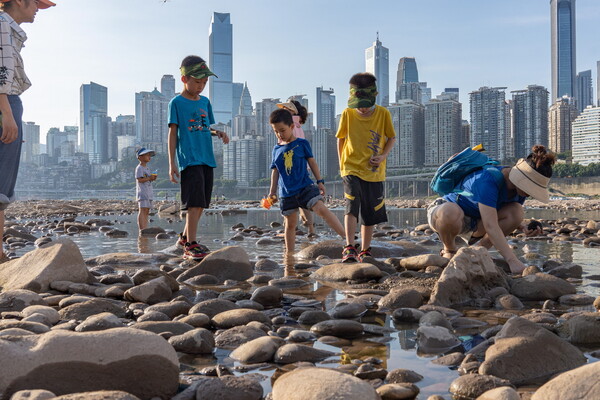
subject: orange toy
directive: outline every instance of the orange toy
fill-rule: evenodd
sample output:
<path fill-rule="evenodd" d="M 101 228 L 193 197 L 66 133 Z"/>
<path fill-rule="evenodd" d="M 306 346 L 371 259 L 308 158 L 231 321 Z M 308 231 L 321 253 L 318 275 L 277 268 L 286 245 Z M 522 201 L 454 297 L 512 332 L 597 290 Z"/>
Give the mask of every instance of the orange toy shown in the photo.
<path fill-rule="evenodd" d="M 261 202 L 261 206 L 266 209 L 270 209 L 275 202 L 276 202 L 276 197 L 274 196 L 269 196 L 271 197 L 266 197 L 262 198 Z"/>

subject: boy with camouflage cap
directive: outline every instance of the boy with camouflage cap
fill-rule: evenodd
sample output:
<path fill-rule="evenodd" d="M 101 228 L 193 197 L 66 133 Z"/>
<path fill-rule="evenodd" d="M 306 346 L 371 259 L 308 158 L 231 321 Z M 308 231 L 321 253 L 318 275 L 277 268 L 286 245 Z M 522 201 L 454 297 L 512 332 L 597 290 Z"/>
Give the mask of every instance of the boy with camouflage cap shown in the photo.
<path fill-rule="evenodd" d="M 168 119 L 169 129 L 168 144 L 169 152 L 170 180 L 175 183 L 180 177 L 182 209 L 187 211 L 185 227 L 177 242 L 177 247 L 185 249 L 183 258 L 201 261 L 209 252 L 208 248 L 196 242 L 197 226 L 204 209 L 209 207 L 213 188 L 213 170 L 216 166 L 212 142 L 212 136 L 218 136 L 226 145 L 230 140 L 225 132 L 213 129 L 209 126 L 215 123 L 211 104 L 208 98 L 200 95 L 206 85 L 209 76 L 216 76 L 208 67 L 203 59 L 197 56 L 187 56 L 182 62 L 180 69 L 184 86 L 182 93 L 173 98 L 169 104 Z"/>

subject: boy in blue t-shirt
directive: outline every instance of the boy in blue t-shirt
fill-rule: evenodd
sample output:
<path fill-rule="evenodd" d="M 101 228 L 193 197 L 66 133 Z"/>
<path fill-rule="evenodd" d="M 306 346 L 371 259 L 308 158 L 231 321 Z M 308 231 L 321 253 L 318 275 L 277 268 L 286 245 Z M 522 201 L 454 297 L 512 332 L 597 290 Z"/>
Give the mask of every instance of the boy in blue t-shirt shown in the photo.
<path fill-rule="evenodd" d="M 296 228 L 298 217 L 298 209 L 301 207 L 312 211 L 323 218 L 327 224 L 343 238 L 345 237 L 343 226 L 337 217 L 324 205 L 323 198 L 325 191 L 324 180 L 320 178 L 321 175 L 317 164 L 313 156 L 311 147 L 308 141 L 294 136 L 294 121 L 291 113 L 284 109 L 279 109 L 272 112 L 270 116 L 270 123 L 280 144 L 275 145 L 272 155 L 272 172 L 269 198 L 276 198 L 276 192 L 279 184 L 279 197 L 281 201 L 280 208 L 285 220 L 285 240 L 286 252 L 289 256 L 294 251 Z M 318 188 L 308 176 L 307 163 L 317 180 Z"/>
<path fill-rule="evenodd" d="M 185 226 L 177 241 L 177 248 L 184 248 L 184 259 L 202 260 L 209 252 L 208 248 L 196 242 L 197 226 L 204 209 L 209 207 L 213 185 L 213 170 L 216 166 L 212 142 L 212 136 L 218 136 L 226 145 L 230 140 L 225 132 L 211 129 L 210 125 L 215 123 L 210 101 L 200 94 L 205 88 L 209 76 L 216 76 L 208 67 L 203 59 L 197 56 L 188 56 L 183 59 L 180 69 L 185 90 L 170 101 L 168 114 L 169 134 L 168 139 L 170 180 L 175 183 L 180 177 L 182 209 L 187 211 Z"/>

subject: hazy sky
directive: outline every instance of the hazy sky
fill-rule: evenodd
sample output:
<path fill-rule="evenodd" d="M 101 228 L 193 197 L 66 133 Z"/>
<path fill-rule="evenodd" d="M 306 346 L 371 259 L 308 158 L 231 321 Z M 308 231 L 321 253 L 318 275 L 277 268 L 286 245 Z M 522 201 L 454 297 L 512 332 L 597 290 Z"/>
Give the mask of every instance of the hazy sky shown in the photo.
<path fill-rule="evenodd" d="M 25 111 L 24 120 L 40 124 L 42 143 L 49 128 L 79 124 L 79 87 L 92 81 L 108 87 L 109 115 L 134 114 L 134 92 L 149 91 L 159 85 L 162 74 L 173 74 L 177 80 L 176 91 L 181 89 L 178 67 L 183 56 L 195 54 L 208 58 L 208 31 L 213 11 L 231 13 L 234 41 L 234 81 L 247 82 L 254 102 L 271 97 L 284 99 L 293 94 L 308 94 L 309 110 L 314 111 L 316 86 L 333 87 L 337 97 L 337 114 L 346 106 L 349 77 L 356 72 L 365 71 L 364 50 L 372 44 L 378 31 L 382 44 L 390 50 L 390 99 L 394 98 L 398 60 L 404 56 L 416 57 L 420 80 L 428 82 L 434 97 L 446 87 L 459 87 L 464 117 L 468 116 L 468 93 L 482 86 L 508 86 L 508 91 L 522 89 L 531 84 L 540 84 L 550 89 L 550 0 L 314 0 L 292 1 L 235 0 L 56 0 L 56 7 L 38 12 L 35 23 L 22 25 L 29 38 L 22 52 L 27 72 L 34 85 L 23 95 Z M 577 0 L 577 71 L 592 69 L 594 86 L 596 82 L 596 61 L 600 59 L 600 0 Z"/>

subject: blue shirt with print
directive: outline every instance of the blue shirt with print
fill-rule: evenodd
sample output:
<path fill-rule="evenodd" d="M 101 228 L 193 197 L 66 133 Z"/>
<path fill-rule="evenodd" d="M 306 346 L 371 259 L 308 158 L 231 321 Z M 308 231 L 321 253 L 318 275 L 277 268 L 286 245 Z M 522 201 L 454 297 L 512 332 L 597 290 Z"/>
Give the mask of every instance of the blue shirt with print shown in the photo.
<path fill-rule="evenodd" d="M 208 98 L 200 96 L 199 100 L 191 100 L 186 98 L 181 95 L 178 95 L 169 102 L 168 113 L 169 117 L 168 124 L 175 124 L 178 126 L 177 143 L 177 148 L 176 152 L 180 172 L 189 166 L 200 165 L 205 165 L 215 168 L 216 164 L 213 148 L 210 126 L 215 123 L 211 104 Z"/>
<path fill-rule="evenodd" d="M 478 219 L 481 219 L 478 203 L 480 203 L 498 210 L 508 203 L 513 202 L 517 202 L 523 204 L 526 198 L 517 194 L 516 196 L 508 198 L 505 182 L 496 178 L 494 173 L 488 169 L 495 169 L 499 172 L 505 167 L 499 166 L 493 166 L 478 170 L 468 175 L 462 180 L 457 189 L 466 193 L 451 193 L 443 197 L 449 201 L 458 204 L 467 216 Z"/>
<path fill-rule="evenodd" d="M 304 188 L 314 183 L 308 175 L 307 166 L 307 160 L 314 157 L 308 140 L 298 138 L 287 144 L 281 145 L 277 145 L 273 148 L 271 168 L 277 168 L 279 175 L 278 186 L 279 184 L 279 197 L 281 198 L 293 196 L 297 194 Z"/>

